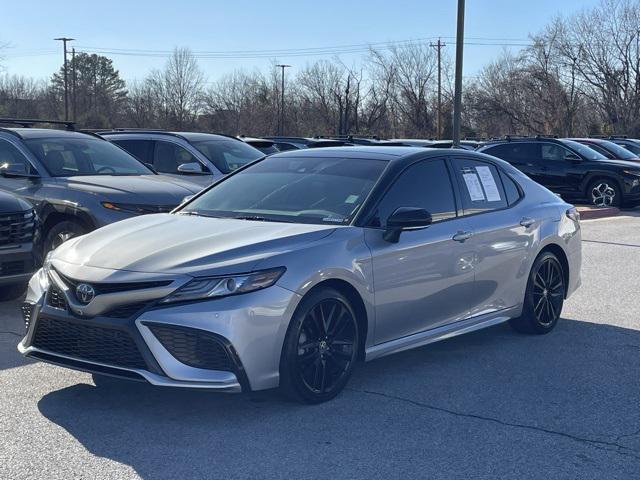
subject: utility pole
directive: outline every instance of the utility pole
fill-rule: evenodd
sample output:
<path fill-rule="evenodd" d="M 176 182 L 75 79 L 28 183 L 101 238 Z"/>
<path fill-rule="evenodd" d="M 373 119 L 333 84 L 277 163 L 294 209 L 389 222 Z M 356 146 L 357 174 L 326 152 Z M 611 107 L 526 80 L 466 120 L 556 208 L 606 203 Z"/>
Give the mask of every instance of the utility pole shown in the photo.
<path fill-rule="evenodd" d="M 67 56 L 67 43 L 76 39 L 66 37 L 54 38 L 55 41 L 63 41 L 64 66 L 64 97 L 65 111 L 64 120 L 67 121 L 69 120 L 68 96 L 68 79 Z"/>
<path fill-rule="evenodd" d="M 77 102 L 76 89 L 77 78 L 76 71 L 75 52 L 75 48 L 72 48 L 72 102 L 73 122 L 77 121 L 77 111 L 76 106 Z"/>
<path fill-rule="evenodd" d="M 437 43 L 432 43 L 429 45 L 437 50 L 437 61 L 438 67 L 437 80 L 438 84 L 437 101 L 437 138 L 440 139 L 442 134 L 442 104 L 441 63 L 441 50 L 446 44 L 442 43 L 439 37 Z"/>
<path fill-rule="evenodd" d="M 276 67 L 281 67 L 281 95 L 280 112 L 278 124 L 278 134 L 283 136 L 284 122 L 284 98 L 285 76 L 285 68 L 291 67 L 291 65 L 281 64 L 277 64 Z"/>
<path fill-rule="evenodd" d="M 464 20 L 465 0 L 458 0 L 457 19 L 456 46 L 455 82 L 454 101 L 453 124 L 453 147 L 460 147 L 461 110 L 462 86 L 463 53 L 464 33 Z"/>

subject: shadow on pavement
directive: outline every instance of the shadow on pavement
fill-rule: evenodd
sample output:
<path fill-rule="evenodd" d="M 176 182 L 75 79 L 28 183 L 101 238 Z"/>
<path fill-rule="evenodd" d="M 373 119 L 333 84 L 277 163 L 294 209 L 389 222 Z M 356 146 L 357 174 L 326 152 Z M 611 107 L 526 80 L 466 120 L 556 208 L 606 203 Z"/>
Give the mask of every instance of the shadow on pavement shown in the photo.
<path fill-rule="evenodd" d="M 622 478 L 640 472 L 640 331 L 565 319 L 547 336 L 526 336 L 513 333 L 507 324 L 381 359 L 361 366 L 350 382 L 349 389 L 332 402 L 312 407 L 286 402 L 273 392 L 250 395 L 222 395 L 205 392 L 161 389 L 142 384 L 122 382 L 105 388 L 82 384 L 49 393 L 37 404 L 43 416 L 65 429 L 91 453 L 132 466 L 142 478 L 314 478 L 332 476 L 339 478 L 461 477 L 472 471 L 477 477 L 543 478 L 547 475 L 598 478 Z"/>

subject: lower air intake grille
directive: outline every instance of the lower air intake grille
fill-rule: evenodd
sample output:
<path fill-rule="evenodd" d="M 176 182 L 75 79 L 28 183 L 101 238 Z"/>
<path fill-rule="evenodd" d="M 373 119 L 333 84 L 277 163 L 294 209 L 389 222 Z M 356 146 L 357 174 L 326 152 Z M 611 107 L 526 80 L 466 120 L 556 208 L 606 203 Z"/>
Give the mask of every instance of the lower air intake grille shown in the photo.
<path fill-rule="evenodd" d="M 71 356 L 80 359 L 128 368 L 147 369 L 146 364 L 134 341 L 129 334 L 124 331 L 82 324 L 53 318 L 41 317 L 37 323 L 33 343 L 35 347 L 54 353 Z"/>
<path fill-rule="evenodd" d="M 50 306 L 58 309 L 67 310 L 67 302 L 63 293 L 55 284 L 51 283 L 47 295 L 47 299 L 46 303 Z"/>
<path fill-rule="evenodd" d="M 34 304 L 26 302 L 22 304 L 21 309 L 25 326 L 25 330 L 28 330 L 31 322 L 32 313 L 33 313 Z"/>
<path fill-rule="evenodd" d="M 214 334 L 198 329 L 184 327 L 145 323 L 165 348 L 179 361 L 192 367 L 204 369 L 226 371 L 233 371 L 233 365 L 225 347 Z"/>

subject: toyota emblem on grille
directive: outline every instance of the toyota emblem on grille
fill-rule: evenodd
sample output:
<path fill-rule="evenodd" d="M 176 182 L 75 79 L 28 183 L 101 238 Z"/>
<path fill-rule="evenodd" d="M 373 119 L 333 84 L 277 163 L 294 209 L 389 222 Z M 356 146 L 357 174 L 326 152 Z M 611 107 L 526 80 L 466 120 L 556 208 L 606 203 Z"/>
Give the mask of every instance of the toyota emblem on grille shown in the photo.
<path fill-rule="evenodd" d="M 79 301 L 85 305 L 91 302 L 95 296 L 95 292 L 94 288 L 90 285 L 84 283 L 80 283 L 76 288 L 76 295 Z"/>

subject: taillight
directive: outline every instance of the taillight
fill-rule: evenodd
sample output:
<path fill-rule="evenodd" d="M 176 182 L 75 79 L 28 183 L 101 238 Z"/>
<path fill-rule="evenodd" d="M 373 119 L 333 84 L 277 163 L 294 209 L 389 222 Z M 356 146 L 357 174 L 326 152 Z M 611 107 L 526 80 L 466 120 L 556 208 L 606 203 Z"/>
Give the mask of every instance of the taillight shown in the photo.
<path fill-rule="evenodd" d="M 569 209 L 567 209 L 565 213 L 567 217 L 574 221 L 579 223 L 580 219 L 580 214 L 577 208 L 573 207 Z"/>

